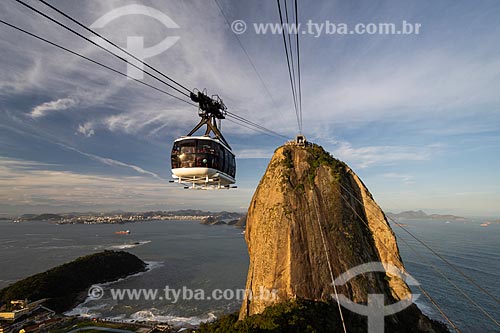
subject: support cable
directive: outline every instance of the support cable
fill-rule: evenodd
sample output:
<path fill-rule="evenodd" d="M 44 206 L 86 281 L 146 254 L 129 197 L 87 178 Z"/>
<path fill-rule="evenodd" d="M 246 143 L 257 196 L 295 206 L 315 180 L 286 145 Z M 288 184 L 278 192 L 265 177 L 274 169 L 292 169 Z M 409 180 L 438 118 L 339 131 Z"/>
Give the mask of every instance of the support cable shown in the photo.
<path fill-rule="evenodd" d="M 417 255 L 417 257 L 431 267 L 439 274 L 468 300 L 494 323 L 500 327 L 500 324 L 481 306 L 475 301 L 457 285 L 449 278 L 438 268 L 427 259 L 420 255 L 417 250 L 410 245 L 403 237 L 398 238 L 411 250 Z"/>
<path fill-rule="evenodd" d="M 287 46 L 285 34 L 285 27 L 283 21 L 283 17 L 281 7 L 280 0 L 277 0 L 277 2 L 279 14 L 282 30 L 282 34 L 286 57 L 289 75 L 290 84 L 293 98 L 295 111 L 297 119 L 297 123 L 300 131 L 300 126 L 298 110 L 296 94 L 294 88 L 293 84 L 291 68 L 290 63 L 290 59 Z"/>
<path fill-rule="evenodd" d="M 227 116 L 232 117 L 236 119 L 246 123 L 251 126 L 261 129 L 270 133 L 278 137 L 288 140 L 289 138 L 279 133 L 272 130 L 266 128 L 258 124 L 248 120 L 242 117 L 231 112 L 227 111 Z"/>
<path fill-rule="evenodd" d="M 297 62 L 298 82 L 298 94 L 299 104 L 300 132 L 302 132 L 303 126 L 302 102 L 301 76 L 300 56 L 299 37 L 299 33 L 298 29 L 299 25 L 298 20 L 298 0 L 295 0 L 295 24 L 297 28 L 296 41 Z"/>
<path fill-rule="evenodd" d="M 438 304 L 420 284 L 416 286 L 422 291 L 422 292 L 436 308 L 447 322 L 458 332 L 462 332 L 460 330 L 442 309 Z M 342 194 L 339 189 L 337 189 L 341 198 L 344 200 L 347 205 L 369 230 L 369 225 L 359 214 L 354 208 Z M 396 257 L 394 253 L 391 252 L 383 242 L 380 242 L 385 248 L 388 253 L 395 259 L 399 261 L 400 259 Z M 340 186 L 349 193 L 350 193 L 343 185 L 339 182 Z"/>
<path fill-rule="evenodd" d="M 332 265 L 331 264 L 325 239 L 323 232 L 323 228 L 319 216 L 317 220 L 319 228 L 323 246 L 326 258 L 330 276 L 333 287 L 338 308 L 343 328 L 344 333 L 347 333 L 346 325 L 345 324 L 343 315 L 340 303 L 338 298 L 338 294 L 336 286 L 335 279 L 333 273 Z M 319 207 L 317 207 L 317 211 L 319 211 Z M 316 206 L 318 206 L 317 203 Z"/>
<path fill-rule="evenodd" d="M 265 83 L 262 77 L 255 64 L 252 60 L 249 54 L 237 34 L 233 33 L 239 45 L 246 56 L 250 64 L 257 76 L 264 89 L 272 102 L 273 106 L 277 109 L 278 109 L 276 102 L 273 97 L 268 87 Z M 214 0 L 214 1 L 218 7 L 220 12 L 224 18 L 227 24 L 231 29 L 231 23 L 230 23 L 228 18 L 219 3 L 218 0 Z"/>
<path fill-rule="evenodd" d="M 287 4 L 288 0 L 284 0 L 285 15 L 287 31 L 288 39 L 288 46 L 290 54 L 290 60 L 292 72 L 292 77 L 293 81 L 292 83 L 293 89 L 295 92 L 295 97 L 297 105 L 298 106 L 297 84 L 295 67 L 294 61 L 292 44 L 291 39 L 290 24 L 288 6 Z M 300 120 L 299 122 L 299 132 L 300 130 Z M 298 113 L 300 110 L 300 108 L 298 108 Z M 294 28 L 298 29 L 298 26 Z"/>
<path fill-rule="evenodd" d="M 233 123 L 237 125 L 265 135 L 276 138 L 280 138 L 281 140 L 281 137 L 277 137 L 277 136 L 273 134 L 255 127 L 250 127 L 252 126 L 248 125 L 240 120 L 238 120 L 235 118 L 226 118 L 228 121 Z"/>
<path fill-rule="evenodd" d="M 419 239 L 403 226 L 398 223 L 392 218 L 388 217 L 392 222 L 403 230 L 408 234 L 414 239 L 421 244 L 440 259 L 457 272 L 461 275 L 467 280 L 479 289 L 489 296 L 495 301 L 499 304 L 499 300 L 496 297 L 486 290 L 472 279 L 464 273 L 453 264 L 438 253 L 428 245 L 424 242 Z M 359 202 L 359 200 L 354 196 L 347 189 L 346 191 Z M 340 185 L 345 189 L 342 184 Z"/>

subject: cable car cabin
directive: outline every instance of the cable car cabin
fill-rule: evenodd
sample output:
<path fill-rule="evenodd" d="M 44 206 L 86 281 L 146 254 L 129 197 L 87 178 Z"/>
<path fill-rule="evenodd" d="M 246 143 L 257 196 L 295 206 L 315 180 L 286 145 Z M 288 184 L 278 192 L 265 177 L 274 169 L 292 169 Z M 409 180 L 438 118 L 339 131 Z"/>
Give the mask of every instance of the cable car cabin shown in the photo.
<path fill-rule="evenodd" d="M 201 186 L 220 188 L 224 187 L 229 188 L 231 184 L 235 184 L 235 177 L 236 169 L 235 156 L 227 146 L 218 139 L 207 136 L 189 136 L 182 137 L 174 141 L 171 156 L 171 162 L 173 177 L 177 182 L 186 184 L 187 183 L 191 184 L 193 188 Z"/>

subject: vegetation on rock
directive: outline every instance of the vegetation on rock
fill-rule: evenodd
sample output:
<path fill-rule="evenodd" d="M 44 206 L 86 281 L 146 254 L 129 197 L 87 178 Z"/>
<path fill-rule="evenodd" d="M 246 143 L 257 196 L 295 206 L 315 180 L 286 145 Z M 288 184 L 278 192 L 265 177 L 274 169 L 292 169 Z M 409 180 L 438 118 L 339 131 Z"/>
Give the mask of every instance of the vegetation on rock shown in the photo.
<path fill-rule="evenodd" d="M 202 324 L 197 332 L 202 333 L 216 333 L 234 332 L 238 333 L 249 332 L 257 332 L 316 333 L 339 332 L 343 330 L 337 304 L 332 301 L 317 301 L 298 299 L 268 307 L 260 314 L 256 314 L 239 321 L 237 313 L 224 316 L 214 322 Z M 385 318 L 385 332 L 422 332 L 418 327 L 419 310 L 413 305 L 399 313 Z M 367 332 L 367 321 L 366 317 L 351 312 L 342 307 L 344 319 L 349 332 Z M 429 332 L 449 332 L 444 324 L 433 321 L 429 323 Z"/>
<path fill-rule="evenodd" d="M 316 176 L 316 171 L 320 166 L 324 165 L 330 167 L 335 178 L 338 182 L 342 173 L 346 171 L 346 164 L 340 160 L 336 159 L 330 154 L 324 150 L 320 145 L 312 144 L 306 148 L 310 155 L 309 163 L 310 167 L 309 176 L 309 180 L 312 185 Z"/>

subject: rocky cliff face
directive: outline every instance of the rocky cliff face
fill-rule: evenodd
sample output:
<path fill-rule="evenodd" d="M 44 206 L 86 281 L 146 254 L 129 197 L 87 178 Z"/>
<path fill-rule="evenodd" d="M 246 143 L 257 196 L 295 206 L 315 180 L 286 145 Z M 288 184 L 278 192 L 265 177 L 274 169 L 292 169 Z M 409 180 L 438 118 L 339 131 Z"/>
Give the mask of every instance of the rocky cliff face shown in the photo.
<path fill-rule="evenodd" d="M 240 320 L 250 315 L 261 313 L 269 305 L 294 299 L 329 300 L 334 292 L 327 257 L 335 277 L 358 265 L 372 261 L 386 262 L 403 269 L 395 237 L 382 211 L 357 175 L 345 164 L 333 158 L 316 144 L 305 147 L 287 145 L 277 149 L 253 197 L 248 212 L 245 236 L 250 257 L 250 262 L 246 288 L 252 292 L 253 298 L 245 298 L 240 313 Z M 408 297 L 409 289 L 403 280 L 385 273 L 367 273 L 350 280 L 345 285 L 337 287 L 337 291 L 357 303 L 367 303 L 367 293 L 377 293 L 386 295 L 386 304 Z M 278 298 L 259 299 L 254 296 L 261 294 L 262 288 L 266 290 L 276 290 Z"/>

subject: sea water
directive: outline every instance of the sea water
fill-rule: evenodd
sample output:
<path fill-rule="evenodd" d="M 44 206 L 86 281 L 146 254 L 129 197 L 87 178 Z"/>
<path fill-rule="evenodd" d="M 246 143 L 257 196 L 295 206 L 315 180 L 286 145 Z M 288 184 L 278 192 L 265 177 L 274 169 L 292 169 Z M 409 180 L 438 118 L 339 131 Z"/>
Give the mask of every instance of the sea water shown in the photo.
<path fill-rule="evenodd" d="M 96 300 L 89 299 L 68 313 L 126 321 L 166 321 L 178 324 L 197 324 L 201 321 L 209 321 L 222 314 L 237 311 L 241 304 L 241 299 L 180 299 L 176 302 L 163 296 L 165 287 L 178 291 L 187 288 L 193 290 L 202 289 L 209 298 L 213 290 L 239 290 L 244 289 L 249 260 L 242 230 L 229 226 L 202 226 L 196 221 L 153 221 L 123 225 L 60 225 L 43 222 L 28 222 L 16 223 L 0 220 L 0 289 L 15 281 L 82 256 L 107 249 L 129 251 L 148 263 L 148 271 L 117 281 L 103 285 L 104 295 L 102 299 Z M 467 222 L 428 220 L 414 220 L 402 221 L 407 229 L 493 295 L 500 297 L 500 224 L 492 224 L 487 227 L 481 227 L 482 219 Z M 473 305 L 450 283 L 435 270 L 438 269 L 498 321 L 500 317 L 498 304 L 438 258 L 398 226 L 393 225 L 402 257 L 408 271 L 435 300 L 463 332 L 490 332 L 499 330 L 484 313 Z M 133 299 L 113 300 L 110 289 L 131 290 L 151 289 L 159 291 L 155 299 Z M 418 306 L 427 314 L 436 319 L 443 320 L 439 313 L 422 294 L 417 301 Z M 116 235 L 115 232 L 126 228 L 132 232 L 128 235 Z M 419 289 L 413 288 L 415 293 L 420 293 Z"/>

